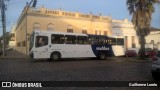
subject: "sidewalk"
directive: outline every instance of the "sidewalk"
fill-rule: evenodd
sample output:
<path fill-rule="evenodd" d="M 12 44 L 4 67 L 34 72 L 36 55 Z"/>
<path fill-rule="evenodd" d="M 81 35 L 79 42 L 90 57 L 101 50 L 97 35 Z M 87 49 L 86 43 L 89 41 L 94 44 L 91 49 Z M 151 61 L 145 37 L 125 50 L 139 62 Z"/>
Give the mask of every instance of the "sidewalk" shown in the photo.
<path fill-rule="evenodd" d="M 15 50 L 11 50 L 13 51 L 6 51 L 6 56 L 0 55 L 0 59 L 29 59 L 30 57 L 26 55 Z"/>
<path fill-rule="evenodd" d="M 150 58 L 146 58 L 143 60 L 142 60 L 137 57 L 132 57 L 134 58 L 131 57 L 127 57 L 125 60 L 137 62 L 152 62 L 152 59 Z"/>
<path fill-rule="evenodd" d="M 110 57 L 110 59 L 120 60 L 124 61 L 123 60 L 136 62 L 152 62 L 152 59 L 151 58 L 147 58 L 144 60 L 142 60 L 137 57 Z"/>

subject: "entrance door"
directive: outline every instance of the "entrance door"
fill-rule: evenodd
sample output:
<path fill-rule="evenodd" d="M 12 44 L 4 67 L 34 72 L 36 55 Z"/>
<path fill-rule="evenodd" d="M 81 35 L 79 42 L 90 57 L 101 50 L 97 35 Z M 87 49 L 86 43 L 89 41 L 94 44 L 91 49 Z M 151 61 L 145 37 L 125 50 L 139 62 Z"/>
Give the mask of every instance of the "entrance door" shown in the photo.
<path fill-rule="evenodd" d="M 128 50 L 128 36 L 125 36 L 125 49 Z"/>

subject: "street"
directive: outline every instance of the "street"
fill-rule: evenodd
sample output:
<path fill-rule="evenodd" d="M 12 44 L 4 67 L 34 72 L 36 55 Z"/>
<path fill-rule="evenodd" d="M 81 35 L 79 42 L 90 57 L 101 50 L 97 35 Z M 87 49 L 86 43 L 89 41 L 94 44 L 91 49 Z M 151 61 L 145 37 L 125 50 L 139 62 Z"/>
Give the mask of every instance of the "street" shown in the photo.
<path fill-rule="evenodd" d="M 154 81 L 152 78 L 150 70 L 151 64 L 151 62 L 137 62 L 128 60 L 127 61 L 125 57 L 118 57 L 114 58 L 113 58 L 105 60 L 76 60 L 78 59 L 72 60 L 64 60 L 56 62 L 44 60 L 34 60 L 28 59 L 30 60 L 14 59 L 15 60 L 4 59 L 0 60 L 0 81 Z"/>

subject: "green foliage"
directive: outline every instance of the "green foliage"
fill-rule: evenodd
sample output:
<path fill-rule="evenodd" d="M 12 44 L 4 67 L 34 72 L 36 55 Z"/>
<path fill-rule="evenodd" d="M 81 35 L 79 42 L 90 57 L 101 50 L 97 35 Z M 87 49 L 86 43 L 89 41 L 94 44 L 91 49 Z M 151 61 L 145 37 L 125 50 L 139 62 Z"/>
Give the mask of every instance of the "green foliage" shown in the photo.
<path fill-rule="evenodd" d="M 5 37 L 6 43 L 8 46 L 9 42 L 9 41 L 11 37 L 9 32 L 6 32 Z M 1 44 L 1 40 L 3 40 L 3 34 L 0 38 L 0 42 Z M 0 48 L 2 45 L 0 44 Z"/>
<path fill-rule="evenodd" d="M 143 36 L 141 35 L 145 36 L 148 35 L 150 31 L 149 30 L 150 25 L 152 17 L 152 13 L 155 11 L 154 4 L 159 2 L 159 0 L 127 0 L 126 4 L 129 12 L 132 16 L 132 23 L 133 23 L 138 36 Z"/>

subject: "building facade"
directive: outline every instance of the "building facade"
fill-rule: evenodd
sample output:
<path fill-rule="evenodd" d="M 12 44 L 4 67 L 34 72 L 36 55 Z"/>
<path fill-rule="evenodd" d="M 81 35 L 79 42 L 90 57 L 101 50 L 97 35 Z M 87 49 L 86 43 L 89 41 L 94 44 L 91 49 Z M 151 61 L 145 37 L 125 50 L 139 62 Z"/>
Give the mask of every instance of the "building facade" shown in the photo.
<path fill-rule="evenodd" d="M 8 43 L 16 49 L 16 50 L 25 54 L 28 54 L 29 48 L 29 41 L 30 35 L 33 30 L 41 30 L 41 31 L 45 30 L 59 32 L 81 33 L 88 34 L 107 35 L 118 36 L 123 37 L 125 41 L 125 50 L 134 50 L 138 51 L 140 47 L 138 37 L 135 30 L 133 25 L 128 19 L 120 20 L 112 20 L 112 18 L 108 16 L 97 15 L 80 13 L 78 12 L 70 12 L 62 10 L 50 10 L 46 8 L 42 7 L 38 8 L 29 7 L 25 6 L 18 20 L 17 24 L 13 26 L 12 31 L 12 39 L 10 43 Z M 160 46 L 159 35 L 159 31 L 155 31 L 157 32 L 151 32 L 151 34 L 146 37 L 146 47 L 150 47 L 152 48 L 156 47 L 160 50 Z"/>
<path fill-rule="evenodd" d="M 124 41 L 125 43 L 124 44 L 125 50 L 136 50 L 134 51 L 138 52 L 140 46 L 139 45 L 138 35 L 137 37 L 136 32 L 133 25 L 128 19 L 123 19 L 125 20 L 112 20 L 112 34 L 115 36 L 119 36 L 124 37 Z"/>
<path fill-rule="evenodd" d="M 28 54 L 29 43 L 29 39 L 30 35 L 33 30 L 46 30 L 60 32 L 80 33 L 89 34 L 107 35 L 111 35 L 111 33 L 112 25 L 111 27 L 112 18 L 108 16 L 94 15 L 90 13 L 91 14 L 85 14 L 77 12 L 71 12 L 60 10 L 50 10 L 46 8 L 43 7 L 39 8 L 28 7 L 26 6 L 22 12 L 19 18 L 16 26 L 14 32 L 15 30 L 15 35 L 16 47 L 15 49 L 25 54 Z"/>
<path fill-rule="evenodd" d="M 146 48 L 150 48 L 158 50 L 160 50 L 160 30 L 155 28 L 151 28 L 150 30 L 150 34 L 149 35 L 145 37 L 146 41 L 146 45 L 145 46 Z"/>
<path fill-rule="evenodd" d="M 12 48 L 17 48 L 15 47 L 16 45 L 16 41 L 15 37 L 16 39 L 15 34 L 15 25 L 12 25 L 10 34 L 9 47 Z"/>

